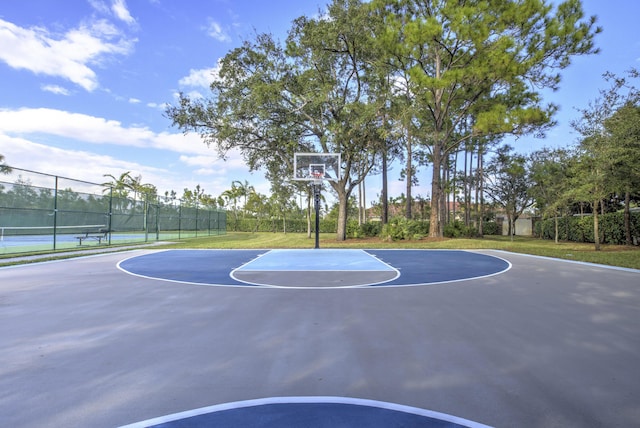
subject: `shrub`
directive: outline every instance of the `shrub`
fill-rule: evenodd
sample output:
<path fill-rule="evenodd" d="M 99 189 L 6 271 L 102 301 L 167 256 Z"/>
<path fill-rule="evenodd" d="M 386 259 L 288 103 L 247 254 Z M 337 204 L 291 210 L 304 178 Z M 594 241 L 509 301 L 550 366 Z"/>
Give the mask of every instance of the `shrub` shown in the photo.
<path fill-rule="evenodd" d="M 483 223 L 483 234 L 486 235 L 501 235 L 501 231 L 498 225 L 495 221 L 488 221 Z"/>
<path fill-rule="evenodd" d="M 444 226 L 443 235 L 450 238 L 469 237 L 473 237 L 477 236 L 477 230 L 472 226 L 465 226 L 463 222 L 457 220 Z"/>
<path fill-rule="evenodd" d="M 427 221 L 413 220 L 408 220 L 403 217 L 394 217 L 385 225 L 381 227 L 380 238 L 394 241 L 399 240 L 417 240 L 429 234 L 429 224 Z"/>
<path fill-rule="evenodd" d="M 586 216 L 575 216 L 559 218 L 559 239 L 577 242 L 594 242 L 593 219 L 592 215 Z M 620 212 L 610 213 L 599 216 L 599 230 L 602 243 L 613 244 L 625 244 L 624 214 Z M 543 239 L 554 239 L 555 233 L 554 219 L 548 219 L 536 223 L 536 234 Z M 640 213 L 631 213 L 631 235 L 636 237 L 640 236 Z"/>
<path fill-rule="evenodd" d="M 382 227 L 382 223 L 378 221 L 373 222 L 367 222 L 360 225 L 360 233 L 362 237 L 374 237 L 379 235 L 381 231 Z"/>

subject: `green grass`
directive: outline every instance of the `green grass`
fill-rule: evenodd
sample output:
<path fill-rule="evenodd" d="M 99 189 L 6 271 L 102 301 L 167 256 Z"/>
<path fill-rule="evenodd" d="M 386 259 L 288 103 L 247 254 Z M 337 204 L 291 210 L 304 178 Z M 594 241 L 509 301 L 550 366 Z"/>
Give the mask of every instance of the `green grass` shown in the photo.
<path fill-rule="evenodd" d="M 637 269 L 640 269 L 640 247 L 603 245 L 601 251 L 595 251 L 593 244 L 562 242 L 557 244 L 552 241 L 523 237 L 515 237 L 513 241 L 504 236 L 488 236 L 476 239 L 426 239 L 410 241 L 384 241 L 377 238 L 357 239 L 350 239 L 340 242 L 335 239 L 335 234 L 320 234 L 320 248 L 403 249 L 491 249 L 607 265 Z M 304 233 L 258 233 L 228 232 L 227 234 L 207 237 L 188 238 L 152 247 L 163 249 L 237 249 L 314 248 L 315 242 L 314 235 L 310 239 Z M 83 250 L 92 248 L 76 248 L 73 253 L 39 252 L 0 255 L 0 266 L 75 257 L 84 255 Z M 12 258 L 36 254 L 43 257 L 30 261 L 17 261 Z M 110 246 L 109 250 L 119 251 L 118 246 Z M 136 243 L 128 243 L 122 248 L 128 248 Z"/>
<path fill-rule="evenodd" d="M 503 236 L 491 236 L 475 239 L 425 239 L 421 240 L 388 242 L 376 238 L 360 239 L 349 239 L 345 241 L 337 241 L 334 234 L 320 234 L 320 248 L 371 248 L 406 249 L 492 249 L 585 262 L 630 268 L 640 269 L 640 248 L 623 246 L 603 245 L 601 251 L 595 251 L 593 244 L 562 242 L 557 244 L 552 241 L 523 237 L 515 237 L 513 241 Z M 255 233 L 229 232 L 225 235 L 181 240 L 159 248 L 225 249 L 263 249 L 286 248 L 314 248 L 315 241 L 314 237 L 308 238 L 306 234 L 292 233 Z"/>

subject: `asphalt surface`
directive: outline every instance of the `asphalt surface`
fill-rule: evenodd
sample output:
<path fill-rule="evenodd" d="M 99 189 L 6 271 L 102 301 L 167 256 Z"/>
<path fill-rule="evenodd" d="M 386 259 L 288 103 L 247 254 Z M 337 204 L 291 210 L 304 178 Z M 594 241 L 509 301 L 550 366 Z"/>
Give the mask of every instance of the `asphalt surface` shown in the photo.
<path fill-rule="evenodd" d="M 154 250 L 142 250 L 0 269 L 0 427 L 114 427 L 178 412 L 229 402 L 279 396 L 342 396 L 384 401 L 435 411 L 498 427 L 637 427 L 640 415 L 640 272 L 488 251 L 514 264 L 503 274 L 471 280 L 421 286 L 318 289 L 247 287 L 214 287 L 169 282 L 129 275 L 115 266 L 122 259 Z"/>

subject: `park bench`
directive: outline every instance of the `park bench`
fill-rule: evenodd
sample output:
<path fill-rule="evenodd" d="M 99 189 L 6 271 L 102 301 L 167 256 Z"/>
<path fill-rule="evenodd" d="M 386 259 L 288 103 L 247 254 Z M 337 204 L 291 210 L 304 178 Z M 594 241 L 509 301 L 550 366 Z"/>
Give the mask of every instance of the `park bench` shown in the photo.
<path fill-rule="evenodd" d="M 98 241 L 99 245 L 103 239 L 107 239 L 110 231 L 107 229 L 100 229 L 96 231 L 94 230 L 88 230 L 83 232 L 82 234 L 75 237 L 79 242 L 79 246 L 83 245 L 82 244 L 83 240 L 93 240 Z"/>

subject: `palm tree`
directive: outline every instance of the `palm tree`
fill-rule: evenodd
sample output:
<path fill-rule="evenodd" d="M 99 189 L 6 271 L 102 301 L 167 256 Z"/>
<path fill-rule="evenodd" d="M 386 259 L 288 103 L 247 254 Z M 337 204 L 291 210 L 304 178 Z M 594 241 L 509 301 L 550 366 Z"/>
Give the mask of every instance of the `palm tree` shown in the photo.
<path fill-rule="evenodd" d="M 132 186 L 133 179 L 130 171 L 122 173 L 118 178 L 110 174 L 105 174 L 102 176 L 111 178 L 111 181 L 102 183 L 102 186 L 104 186 L 103 193 L 110 191 L 111 193 L 112 202 L 116 202 L 112 207 L 112 211 L 121 212 L 127 209 L 129 192 L 133 189 Z"/>
<path fill-rule="evenodd" d="M 227 205 L 229 205 L 229 202 L 233 201 L 233 207 L 235 223 L 234 224 L 234 230 L 236 230 L 238 221 L 237 207 L 237 203 L 238 199 L 241 195 L 239 189 L 233 182 L 231 189 L 226 190 L 220 195 L 227 201 Z"/>
<path fill-rule="evenodd" d="M 244 198 L 243 213 L 243 219 L 247 211 L 246 210 L 247 200 L 250 195 L 255 192 L 254 187 L 249 184 L 247 180 L 245 180 L 244 183 L 237 181 L 232 181 L 232 189 L 235 188 L 238 196 Z"/>
<path fill-rule="evenodd" d="M 3 155 L 0 154 L 0 173 L 5 174 L 10 174 L 12 170 L 11 169 L 9 166 L 4 163 L 5 159 Z"/>

